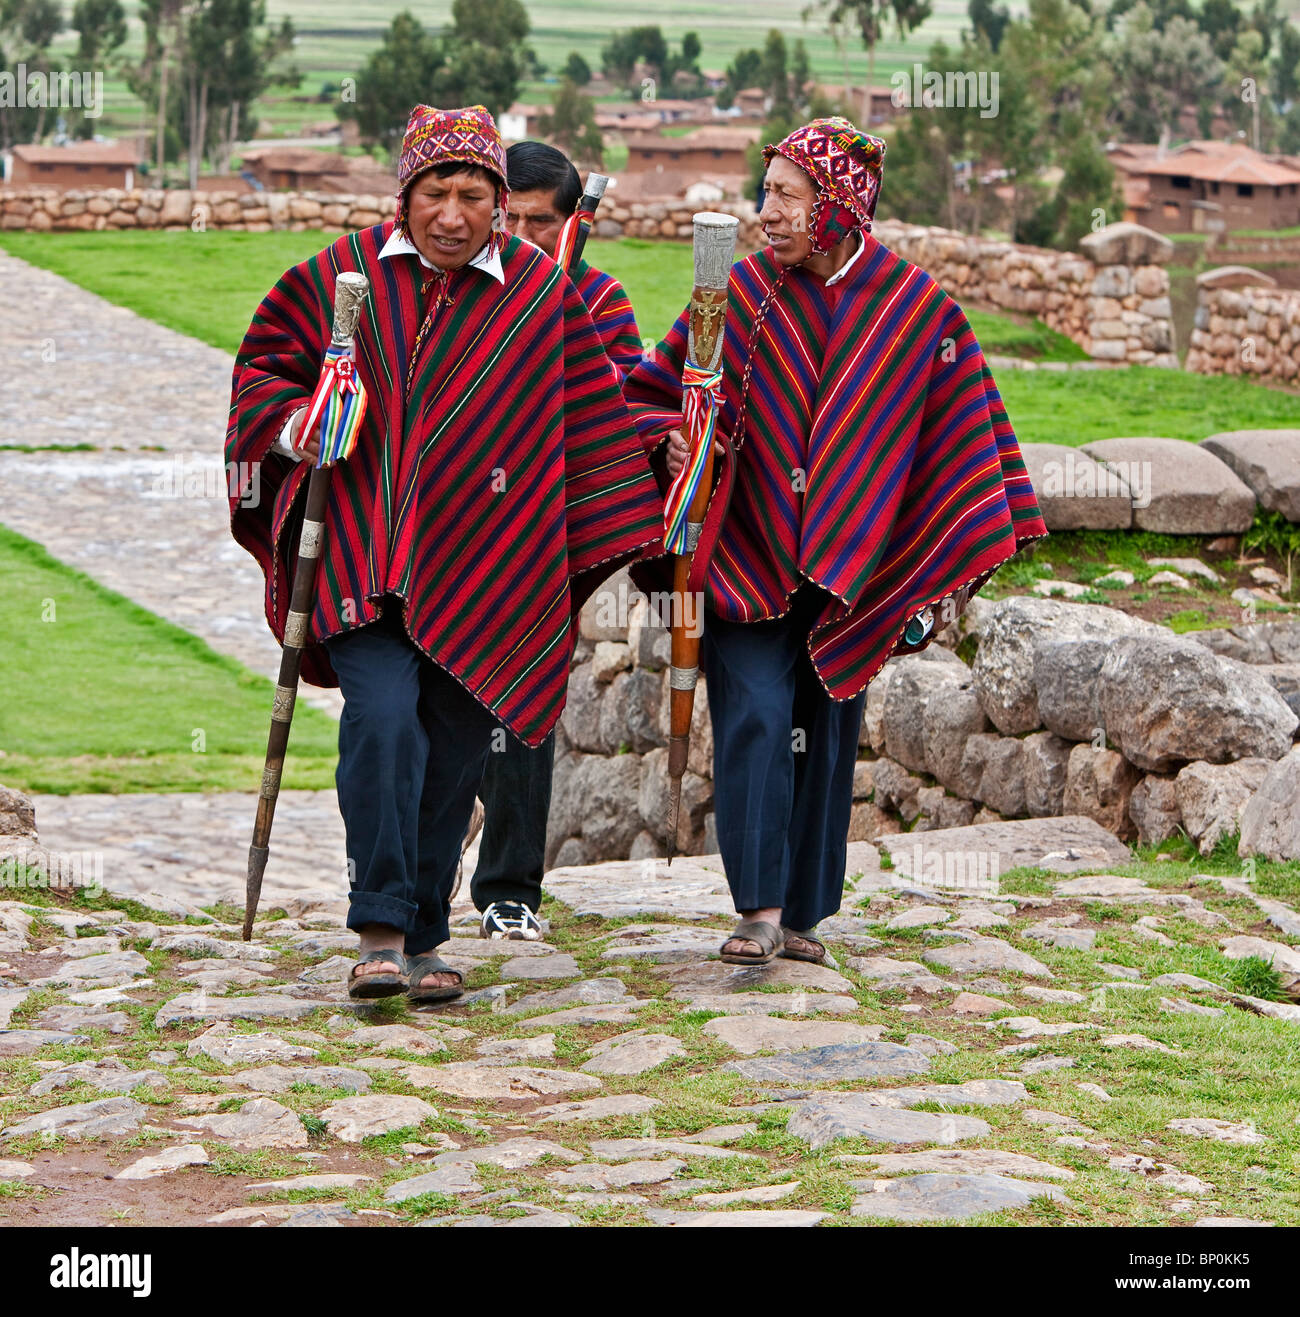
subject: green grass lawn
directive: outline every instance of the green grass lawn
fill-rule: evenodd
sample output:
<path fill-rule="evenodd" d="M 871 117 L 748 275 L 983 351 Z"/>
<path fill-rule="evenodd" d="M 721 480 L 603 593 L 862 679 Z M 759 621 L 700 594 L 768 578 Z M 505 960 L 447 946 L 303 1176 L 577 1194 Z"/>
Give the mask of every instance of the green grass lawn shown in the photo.
<path fill-rule="evenodd" d="M 203 233 L 134 232 L 48 235 L 6 232 L 0 236 L 0 246 L 17 256 L 49 269 L 114 302 L 233 354 L 259 301 L 286 268 L 323 247 L 334 235 L 320 232 L 254 234 L 216 231 Z M 1294 395 L 1227 377 L 1208 377 L 1161 369 L 1133 367 L 1098 372 L 997 371 L 997 382 L 1020 440 L 1074 445 L 1106 437 L 1152 435 L 1197 440 L 1220 430 L 1293 427 L 1300 403 Z M 626 284 L 644 338 L 660 339 L 687 303 L 693 278 L 690 244 L 629 239 L 591 241 L 586 249 L 592 261 Z M 971 308 L 967 316 L 988 353 L 1057 361 L 1082 358 L 1079 348 L 1037 321 L 1028 322 Z"/>
<path fill-rule="evenodd" d="M 1075 446 L 1092 440 L 1124 436 L 1161 436 L 1196 441 L 1222 430 L 1292 428 L 1300 411 L 1300 397 L 1226 376 L 1203 376 L 1180 371 L 1134 366 L 1115 370 L 1064 372 L 1004 370 L 995 377 L 1017 435 L 1022 442 L 1051 442 Z"/>
<path fill-rule="evenodd" d="M 4 699 L 0 703 L 0 780 L 16 789 L 63 794 L 86 791 L 258 790 L 272 703 L 272 684 L 196 638 L 61 563 L 28 539 L 0 526 L 0 577 L 7 585 L 0 599 L 0 670 L 4 675 Z M 295 713 L 284 781 L 286 788 L 331 787 L 337 754 L 337 724 L 326 714 L 300 703 Z"/>

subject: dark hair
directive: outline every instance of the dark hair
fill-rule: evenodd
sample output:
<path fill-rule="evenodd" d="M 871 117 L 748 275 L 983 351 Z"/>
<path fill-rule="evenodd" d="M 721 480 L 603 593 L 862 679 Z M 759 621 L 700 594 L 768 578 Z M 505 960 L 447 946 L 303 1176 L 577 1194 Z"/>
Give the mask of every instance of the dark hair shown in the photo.
<path fill-rule="evenodd" d="M 544 143 L 530 140 L 513 144 L 506 150 L 509 189 L 516 192 L 549 191 L 553 193 L 556 209 L 564 216 L 574 212 L 582 194 L 582 186 L 578 172 L 568 157 L 554 147 Z"/>

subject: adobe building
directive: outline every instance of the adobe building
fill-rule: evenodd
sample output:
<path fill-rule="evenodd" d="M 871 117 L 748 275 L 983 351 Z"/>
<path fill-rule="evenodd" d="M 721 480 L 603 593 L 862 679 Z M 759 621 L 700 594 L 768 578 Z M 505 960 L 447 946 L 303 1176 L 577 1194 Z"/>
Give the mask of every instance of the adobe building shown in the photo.
<path fill-rule="evenodd" d="M 749 191 L 749 170 L 745 149 L 759 138 L 757 130 L 718 128 L 703 128 L 684 136 L 672 137 L 659 134 L 635 134 L 627 137 L 628 163 L 620 173 L 619 200 L 683 197 L 691 185 L 702 182 L 714 183 L 729 198 L 743 198 Z"/>
<path fill-rule="evenodd" d="M 129 190 L 134 187 L 141 159 L 137 144 L 124 142 L 96 142 L 86 141 L 60 146 L 18 145 L 13 147 L 5 180 L 9 186 L 47 186 L 64 191 L 87 188 L 113 188 Z"/>
<path fill-rule="evenodd" d="M 1300 226 L 1300 167 L 1288 157 L 1265 155 L 1240 142 L 1194 141 L 1172 149 L 1146 144 L 1121 144 L 1107 150 L 1124 189 L 1125 219 L 1164 233 L 1214 233 L 1237 230 L 1274 230 Z"/>

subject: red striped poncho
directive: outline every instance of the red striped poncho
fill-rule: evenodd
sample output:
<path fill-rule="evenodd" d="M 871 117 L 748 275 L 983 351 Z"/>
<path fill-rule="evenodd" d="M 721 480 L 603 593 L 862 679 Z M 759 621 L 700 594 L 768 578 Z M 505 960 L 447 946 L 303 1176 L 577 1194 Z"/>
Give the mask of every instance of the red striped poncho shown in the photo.
<path fill-rule="evenodd" d="M 639 363 L 643 354 L 643 347 L 631 303 L 622 283 L 579 258 L 571 275 L 595 324 L 608 356 L 618 370 L 620 380 Z"/>
<path fill-rule="evenodd" d="M 731 450 L 748 344 L 758 308 L 781 268 L 766 250 L 735 264 L 730 279 L 719 431 L 725 445 L 692 577 L 692 588 L 704 588 L 706 605 L 728 621 L 752 621 L 784 614 L 791 594 L 807 578 L 835 596 L 813 623 L 808 651 L 826 691 L 838 701 L 858 695 L 902 643 L 906 623 L 923 607 L 951 600 L 948 619 L 940 612 L 936 629 L 964 606 L 963 586 L 973 594 L 1024 543 L 1047 535 L 1015 437 L 982 353 L 962 310 L 929 276 L 864 234 L 867 248 L 834 289 L 799 267 L 790 270 L 758 333 L 739 452 Z M 669 429 L 680 425 L 687 318 L 685 311 L 662 343 L 625 381 L 624 392 L 648 450 L 654 451 Z M 636 568 L 644 588 L 663 587 L 655 571 Z"/>
<path fill-rule="evenodd" d="M 590 317 L 574 284 L 538 249 L 512 237 L 502 252 L 504 285 L 477 269 L 453 271 L 446 305 L 416 358 L 407 402 L 408 359 L 423 315 L 420 263 L 414 256 L 377 257 L 392 229 L 392 221 L 348 236 L 287 272 L 261 303 L 236 359 L 225 455 L 228 462 L 261 462 L 261 503 L 253 508 L 231 498 L 232 534 L 256 558 L 266 577 L 265 616 L 282 643 L 309 466 L 269 451 L 288 415 L 310 397 L 330 335 L 335 276 L 356 269 L 372 280 L 355 341 L 357 371 L 371 399 L 355 451 L 335 469 L 303 678 L 317 685 L 338 685 L 321 641 L 376 619 L 378 598 L 390 592 L 405 600 L 409 637 L 527 743 L 538 745 L 555 724 L 565 702 L 574 613 L 583 596 L 627 556 L 660 540 L 661 498 Z"/>

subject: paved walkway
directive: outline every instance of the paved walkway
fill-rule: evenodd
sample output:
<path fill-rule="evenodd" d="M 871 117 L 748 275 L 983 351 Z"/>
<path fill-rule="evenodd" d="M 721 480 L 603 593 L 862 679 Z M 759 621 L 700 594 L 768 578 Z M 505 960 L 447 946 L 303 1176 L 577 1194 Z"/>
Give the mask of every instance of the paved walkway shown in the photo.
<path fill-rule="evenodd" d="M 423 1011 L 349 1004 L 343 987 L 355 947 L 337 900 L 286 900 L 287 918 L 263 920 L 247 945 L 230 924 L 181 922 L 173 900 L 144 920 L 48 907 L 39 923 L 17 902 L 0 902 L 1 1222 L 394 1226 L 794 1226 L 971 1220 L 972 1224 L 1294 1224 L 1291 1105 L 1274 1092 L 1300 1007 L 1245 998 L 1231 989 L 1228 955 L 1300 952 L 1250 936 L 1238 893 L 1172 865 L 1160 880 L 1056 875 L 1043 895 L 964 896 L 915 888 L 906 877 L 873 869 L 867 856 L 851 904 L 822 927 L 834 958 L 824 967 L 783 959 L 758 969 L 722 965 L 715 953 L 731 922 L 717 861 L 624 862 L 551 872 L 546 943 L 481 942 L 461 894 L 444 956 L 468 981 L 464 1000 Z M 177 862 L 206 862 L 223 815 L 221 805 L 173 828 Z M 1203 1074 L 1231 1040 L 1233 1091 L 1209 1101 Z M 1163 926 L 1178 935 L 1183 957 L 1142 935 Z"/>
<path fill-rule="evenodd" d="M 232 362 L 226 354 L 111 304 L 59 277 L 0 252 L 0 357 L 18 363 L 7 379 L 5 407 L 0 411 L 0 445 L 96 445 L 96 451 L 0 451 L 0 522 L 43 545 L 50 553 L 274 681 L 281 652 L 263 618 L 263 580 L 253 560 L 230 536 L 223 464 L 223 444 Z M 303 699 L 337 716 L 342 707 L 338 692 L 303 686 Z"/>

